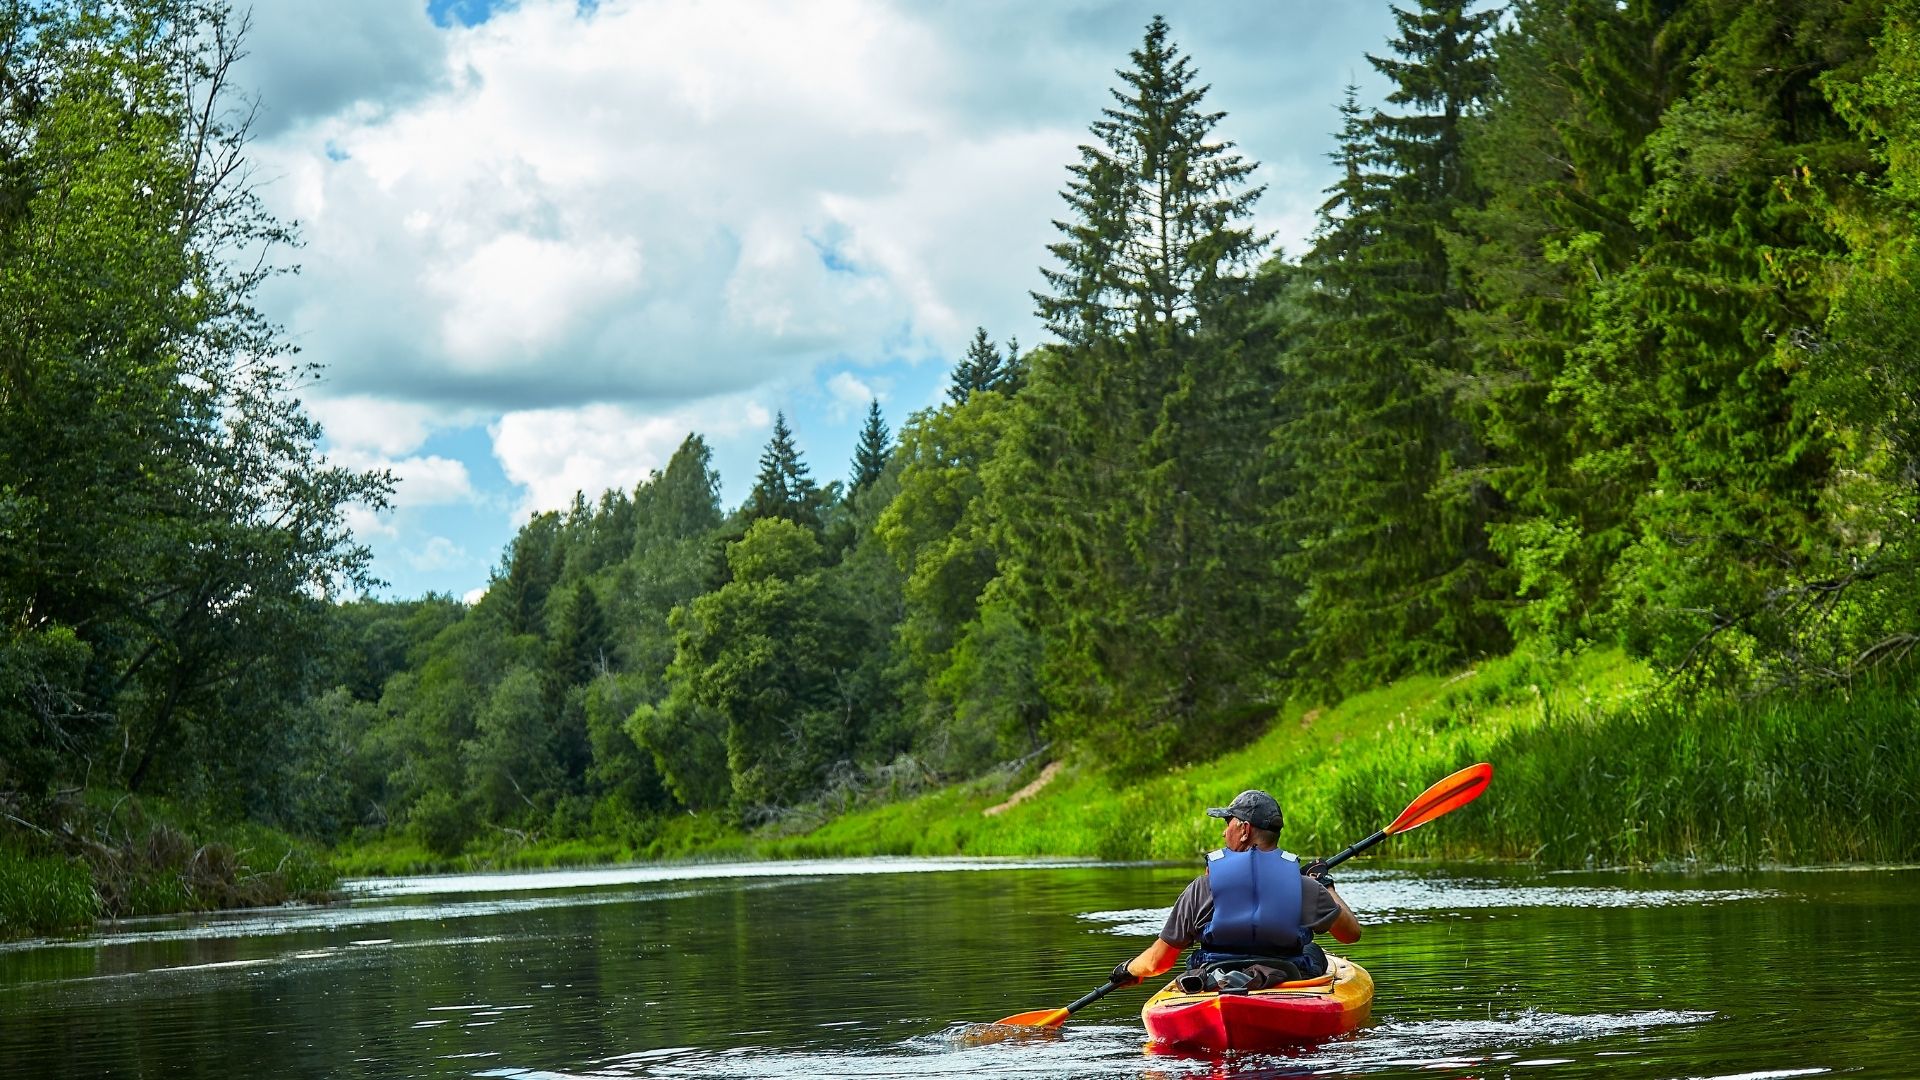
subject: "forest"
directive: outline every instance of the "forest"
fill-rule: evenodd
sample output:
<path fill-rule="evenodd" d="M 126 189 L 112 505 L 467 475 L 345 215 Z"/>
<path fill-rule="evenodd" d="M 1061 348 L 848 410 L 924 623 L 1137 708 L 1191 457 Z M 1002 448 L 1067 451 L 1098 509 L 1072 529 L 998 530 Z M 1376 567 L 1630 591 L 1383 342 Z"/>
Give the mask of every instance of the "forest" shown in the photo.
<path fill-rule="evenodd" d="M 202 0 L 8 6 L 0 32 L 0 893 L 73 896 L 72 911 L 139 910 L 139 887 L 105 887 L 137 851 L 186 875 L 171 903 L 239 902 L 264 870 L 217 875 L 191 831 L 265 827 L 320 847 L 447 859 L 513 845 L 615 842 L 630 855 L 674 854 L 744 830 L 793 835 L 855 807 L 932 792 L 993 770 L 1064 758 L 1123 788 L 1249 745 L 1291 704 L 1331 704 L 1403 679 L 1494 662 L 1561 663 L 1613 651 L 1648 670 L 1671 727 L 1700 729 L 1743 702 L 1843 724 L 1855 695 L 1877 694 L 1894 732 L 1912 729 L 1911 658 L 1920 630 L 1920 10 L 1915 0 L 1425 0 L 1396 9 L 1397 35 L 1364 55 L 1394 89 L 1376 108 L 1351 89 L 1326 112 L 1334 174 L 1309 248 L 1281 254 L 1255 226 L 1257 165 L 1224 139 L 1201 72 L 1162 18 L 1147 26 L 1072 163 L 1034 302 L 1048 339 L 1027 350 L 983 327 L 953 365 L 947 400 L 889 431 L 876 402 L 851 463 L 807 462 L 777 417 L 747 500 L 729 508 L 699 432 L 636 489 L 587 494 L 522 526 L 480 600 L 379 600 L 345 508 L 383 505 L 392 478 L 332 466 L 297 398 L 305 362 L 252 306 L 266 248 L 292 239 L 247 186 L 245 113 L 229 108 L 234 15 Z"/>

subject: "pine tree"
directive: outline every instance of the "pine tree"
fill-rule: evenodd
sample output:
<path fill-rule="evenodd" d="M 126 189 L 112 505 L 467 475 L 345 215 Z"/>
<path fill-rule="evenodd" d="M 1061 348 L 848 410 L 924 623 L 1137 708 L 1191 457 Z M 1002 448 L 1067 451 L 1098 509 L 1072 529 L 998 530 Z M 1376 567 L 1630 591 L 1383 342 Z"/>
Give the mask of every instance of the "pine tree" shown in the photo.
<path fill-rule="evenodd" d="M 1017 339 L 1009 339 L 1004 355 L 989 338 L 984 328 L 978 328 L 966 354 L 954 367 L 947 394 L 952 405 L 965 405 L 974 393 L 992 391 L 1011 396 L 1019 391 L 1025 380 L 1024 366 L 1020 358 Z"/>
<path fill-rule="evenodd" d="M 818 491 L 795 445 L 782 411 L 776 417 L 772 436 L 760 459 L 760 471 L 743 510 L 744 522 L 749 523 L 765 518 L 776 517 L 800 524 L 817 532 L 820 526 L 818 507 Z"/>
<path fill-rule="evenodd" d="M 1156 15 L 1141 47 L 1131 52 L 1133 67 L 1116 72 L 1128 89 L 1110 91 L 1115 101 L 1091 127 L 1100 145 L 1083 145 L 1064 196 L 1071 218 L 1054 224 L 1066 238 L 1048 246 L 1060 266 L 1042 270 L 1051 292 L 1033 294 L 1048 329 L 1069 344 L 1086 344 L 1180 326 L 1233 287 L 1235 276 L 1257 258 L 1265 243 L 1245 221 L 1263 188 L 1245 186 L 1256 165 L 1233 152 L 1233 143 L 1209 141 L 1223 113 L 1201 111 L 1207 87 L 1198 84 L 1190 61 L 1169 42 L 1167 22 Z"/>
<path fill-rule="evenodd" d="M 1654 433 L 1595 425 L 1593 411 L 1575 407 L 1566 380 L 1573 356 L 1618 284 L 1653 238 L 1633 220 L 1652 178 L 1646 140 L 1685 87 L 1686 75 L 1709 33 L 1699 8 L 1658 0 L 1533 0 L 1516 6 L 1514 28 L 1501 41 L 1491 114 L 1471 134 L 1465 151 L 1476 181 L 1487 193 L 1486 206 L 1459 215 L 1466 239 L 1456 264 L 1475 302 L 1457 317 L 1473 356 L 1481 434 L 1492 455 L 1489 479 L 1510 510 L 1490 531 L 1490 541 L 1509 566 L 1500 591 L 1512 597 L 1507 618 L 1515 632 L 1565 645 L 1600 635 L 1599 604 L 1609 569 L 1631 539 L 1634 501 L 1652 478 L 1643 458 L 1619 453 Z"/>
<path fill-rule="evenodd" d="M 995 384 L 991 388 L 1007 396 L 1017 395 L 1026 383 L 1028 367 L 1027 361 L 1021 355 L 1017 337 L 1012 337 L 1007 343 L 1004 362 Z"/>
<path fill-rule="evenodd" d="M 1631 542 L 1610 569 L 1611 619 L 1631 648 L 1660 662 L 1692 664 L 1715 675 L 1743 678 L 1754 651 L 1754 621 L 1805 577 L 1833 470 L 1834 433 L 1816 412 L 1800 403 L 1809 365 L 1794 342 L 1815 331 L 1826 318 L 1826 279 L 1843 248 L 1819 211 L 1860 167 L 1862 149 L 1819 90 L 1818 76 L 1868 51 L 1865 28 L 1848 26 L 1855 14 L 1846 3 L 1775 0 L 1719 10 L 1712 42 L 1689 69 L 1685 96 L 1668 108 L 1645 142 L 1651 181 L 1631 220 L 1649 239 L 1634 263 L 1608 282 L 1587 337 L 1573 355 L 1562 390 L 1596 429 L 1615 436 L 1588 471 L 1613 483 L 1650 477 L 1635 493 Z"/>
<path fill-rule="evenodd" d="M 518 635 L 544 635 L 546 628 L 546 603 L 548 594 L 560 578 L 562 552 L 560 543 L 561 521 L 556 513 L 546 512 L 534 515 L 510 543 L 501 568 L 497 570 L 486 599 L 502 614 L 510 633 Z"/>
<path fill-rule="evenodd" d="M 1156 18 L 1120 78 L 1125 88 L 1092 128 L 1099 145 L 1083 147 L 1063 196 L 1070 210 L 1037 310 L 1064 344 L 1038 351 L 1020 396 L 1024 408 L 992 485 L 1005 528 L 1006 593 L 1020 605 L 1020 629 L 1041 639 L 1047 669 L 1043 681 L 1061 733 L 1099 743 L 1111 762 L 1129 771 L 1203 751 L 1266 694 L 1273 605 L 1266 558 L 1257 534 L 1262 457 L 1245 452 L 1273 425 L 1269 355 L 1247 345 L 1240 331 L 1250 310 L 1247 268 L 1264 244 L 1246 222 L 1259 189 L 1245 186 L 1254 166 L 1211 135 L 1222 114 L 1203 110 L 1204 88 Z"/>
<path fill-rule="evenodd" d="M 1309 322 L 1291 351 L 1286 391 L 1297 411 L 1275 434 L 1275 459 L 1291 473 L 1278 521 L 1297 540 L 1285 562 L 1304 588 L 1303 641 L 1294 654 L 1297 669 L 1319 680 L 1360 685 L 1412 668 L 1436 669 L 1505 646 L 1504 628 L 1487 601 L 1492 567 L 1484 529 L 1497 507 L 1482 475 L 1484 456 L 1460 392 L 1471 366 L 1453 321 L 1466 302 L 1451 266 L 1448 241 L 1455 215 L 1475 200 L 1461 155 L 1464 122 L 1478 110 L 1491 78 L 1486 41 L 1498 13 L 1467 13 L 1465 3 L 1426 1 L 1414 12 L 1394 8 L 1400 35 L 1391 45 L 1397 58 L 1368 58 L 1397 84 L 1388 101 L 1411 111 L 1364 117 L 1349 91 L 1337 155 L 1344 175 L 1329 192 L 1321 233 L 1304 263 L 1318 284 L 1308 301 Z"/>
<path fill-rule="evenodd" d="M 551 681 L 563 694 L 566 689 L 586 684 L 594 675 L 608 671 L 613 634 L 593 588 L 582 581 L 570 591 L 556 620 L 557 624 L 549 648 L 548 672 Z"/>
<path fill-rule="evenodd" d="M 854 494 L 864 490 L 880 477 L 891 453 L 891 435 L 883 420 L 877 400 L 871 400 L 865 423 L 851 463 L 850 489 Z"/>

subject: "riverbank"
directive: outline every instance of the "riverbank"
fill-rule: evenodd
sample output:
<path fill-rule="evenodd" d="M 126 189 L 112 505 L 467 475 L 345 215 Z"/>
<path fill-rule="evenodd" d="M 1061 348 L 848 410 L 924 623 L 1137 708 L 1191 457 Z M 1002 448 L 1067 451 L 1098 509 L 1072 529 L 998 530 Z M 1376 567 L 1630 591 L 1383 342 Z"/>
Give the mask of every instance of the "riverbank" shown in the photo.
<path fill-rule="evenodd" d="M 1516 859 L 1553 867 L 1707 864 L 1747 865 L 1909 861 L 1920 857 L 1920 802 L 1911 783 L 1920 771 L 1920 697 L 1901 686 L 1868 686 L 1846 695 L 1690 702 L 1661 691 L 1645 668 L 1609 651 L 1549 661 L 1515 655 L 1446 677 L 1415 677 L 1348 698 L 1335 707 L 1289 709 L 1252 743 L 1209 761 L 1123 785 L 1087 762 L 1066 761 L 1039 787 L 1043 762 L 896 802 L 860 807 L 799 832 L 793 824 L 742 835 L 722 814 L 681 815 L 635 837 L 525 844 L 496 841 L 452 859 L 438 858 L 401 836 L 336 851 L 334 861 L 349 876 L 681 859 L 829 857 L 875 855 L 1074 856 L 1188 860 L 1217 843 L 1218 826 L 1200 813 L 1248 786 L 1281 793 L 1288 820 L 1282 843 L 1307 854 L 1332 852 L 1389 822 L 1424 785 L 1467 763 L 1491 760 L 1497 773 L 1488 796 L 1438 825 L 1394 839 L 1394 857 Z"/>
<path fill-rule="evenodd" d="M 14 818 L 0 835 L 0 940 L 85 930 L 99 919 L 273 905 L 293 901 L 318 901 L 332 897 L 340 875 L 316 847 L 260 825 L 206 822 L 161 800 L 144 800 L 114 793 L 92 792 L 85 799 L 69 798 L 47 809 L 37 824 Z"/>
<path fill-rule="evenodd" d="M 1494 762 L 1497 774 L 1486 797 L 1435 825 L 1394 839 L 1393 857 L 1514 859 L 1554 867 L 1702 864 L 1739 866 L 1909 862 L 1919 856 L 1920 695 L 1900 686 L 1865 686 L 1851 694 L 1691 702 L 1660 692 L 1646 671 L 1614 654 L 1597 654 L 1551 669 L 1513 657 L 1449 678 L 1411 678 L 1329 708 L 1289 714 L 1249 748 L 1121 788 L 1090 769 L 1073 772 L 1003 815 L 983 815 L 994 795 L 957 789 L 918 801 L 852 814 L 811 834 L 770 843 L 771 854 L 1036 854 L 1187 859 L 1217 844 L 1218 824 L 1200 813 L 1249 786 L 1280 793 L 1288 819 L 1283 845 L 1306 854 L 1329 854 L 1385 825 L 1430 782 L 1476 760 Z"/>

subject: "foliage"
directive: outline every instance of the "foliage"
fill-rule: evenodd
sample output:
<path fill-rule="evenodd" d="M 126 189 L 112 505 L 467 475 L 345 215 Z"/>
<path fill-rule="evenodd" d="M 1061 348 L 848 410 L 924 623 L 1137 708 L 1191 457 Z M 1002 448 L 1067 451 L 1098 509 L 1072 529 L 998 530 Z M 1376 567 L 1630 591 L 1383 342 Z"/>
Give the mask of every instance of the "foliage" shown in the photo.
<path fill-rule="evenodd" d="M 0 941 L 35 934 L 83 928 L 99 916 L 99 902 L 84 863 L 59 857 L 22 857 L 11 851 L 0 850 Z"/>
<path fill-rule="evenodd" d="M 857 492 L 871 485 L 884 471 L 889 456 L 890 434 L 882 418 L 877 400 L 870 400 L 868 414 L 855 450 L 848 488 Z"/>
<path fill-rule="evenodd" d="M 510 542 L 479 603 L 347 599 L 370 584 L 344 510 L 382 504 L 389 481 L 328 466 L 292 392 L 309 373 L 249 303 L 290 231 L 263 214 L 247 182 L 244 123 L 227 83 L 243 23 L 209 0 L 62 1 L 0 10 L 0 804 L 18 829 L 0 863 L 0 894 L 43 926 L 110 912 L 240 903 L 307 888 L 326 868 L 226 821 L 270 822 L 340 846 L 345 866 L 386 870 L 745 852 L 915 851 L 1188 856 L 1212 840 L 1190 809 L 1254 785 L 1286 790 L 1295 847 L 1329 849 L 1375 827 L 1414 786 L 1469 757 L 1495 759 L 1510 797 L 1404 841 L 1407 853 L 1466 850 L 1558 862 L 1906 857 L 1913 849 L 1910 660 L 1920 639 L 1920 120 L 1920 11 L 1911 0 L 1520 0 L 1508 11 L 1451 0 L 1408 5 L 1373 64 L 1391 86 L 1377 111 L 1347 92 L 1319 232 L 1297 262 L 1272 254 L 1252 225 L 1260 189 L 1165 19 L 1150 22 L 1069 172 L 1037 310 L 1054 339 L 1027 354 L 976 329 L 940 401 L 891 435 L 872 401 L 846 480 L 816 481 L 780 413 L 744 504 L 726 509 L 706 442 L 694 433 L 643 483 L 531 516 Z M 171 793 L 197 820 L 92 818 L 63 834 L 75 789 Z M 83 902 L 59 835 L 100 844 Z M 1050 758 L 1065 766 L 1038 797 L 986 817 Z"/>
<path fill-rule="evenodd" d="M 42 827 L 9 813 L 0 832 L 0 938 L 81 930 L 98 917 L 121 918 L 174 911 L 266 906 L 296 899 L 314 901 L 330 898 L 337 879 L 335 869 L 306 846 L 281 832 L 254 824 L 217 823 L 163 800 L 96 790 L 84 799 L 66 792 L 42 807 Z"/>
<path fill-rule="evenodd" d="M 1151 820 L 1218 774 L 1242 786 L 1333 767 L 1299 805 L 1307 840 L 1332 844 L 1442 759 L 1467 751 L 1552 760 L 1600 736 L 1661 746 L 1632 767 L 1692 769 L 1695 759 L 1635 726 L 1658 714 L 1702 746 L 1781 745 L 1738 695 L 1792 688 L 1811 738 L 1837 737 L 1817 688 L 1888 676 L 1911 651 L 1919 574 L 1911 373 L 1915 219 L 1912 5 L 1525 0 L 1510 11 L 1434 0 L 1400 10 L 1393 39 L 1371 59 L 1391 84 L 1379 111 L 1348 92 L 1331 155 L 1338 168 L 1313 246 L 1296 262 L 1268 257 L 1251 221 L 1253 165 L 1213 134 L 1223 119 L 1163 19 L 1150 24 L 1070 173 L 1039 310 L 1056 340 L 1023 356 L 978 329 L 954 367 L 946 400 L 907 419 L 893 449 L 874 403 L 846 484 L 815 484 L 781 415 L 747 504 L 723 515 L 705 447 L 694 437 L 650 483 L 529 522 L 479 607 L 448 624 L 431 604 L 413 615 L 429 642 L 354 611 L 370 638 L 325 711 L 338 768 L 311 771 L 315 819 L 355 822 L 366 846 L 435 790 L 419 817 L 453 824 L 437 861 L 543 859 L 563 850 L 640 852 L 686 811 L 766 824 L 784 851 L 833 850 L 838 826 L 802 835 L 840 808 L 957 780 L 933 812 L 995 800 L 1048 755 L 1072 763 L 1058 786 L 1102 810 L 1047 826 L 1015 810 L 977 824 L 898 817 L 869 840 L 880 849 L 1140 853 L 1140 837 L 1108 819 Z M 1588 703 L 1558 693 L 1617 645 L 1695 697 Z M 1538 856 L 1560 862 L 1696 851 L 1676 836 L 1636 848 L 1594 815 L 1594 828 Z M 1171 821 L 1149 828 L 1149 851 L 1180 854 L 1209 839 Z M 1718 835 L 1697 846 L 1702 857 L 1756 858 L 1809 845 L 1750 848 Z M 1293 701 L 1345 699 L 1305 728 Z M 1386 748 L 1412 729 L 1430 756 Z M 1519 840 L 1486 839 L 1487 850 L 1530 855 Z M 51 643 L 46 663 L 85 663 Z"/>
<path fill-rule="evenodd" d="M 0 746 L 6 750 L 0 785 L 40 796 L 63 784 L 115 784 L 208 800 L 234 814 L 279 812 L 281 771 L 301 752 L 289 739 L 302 694 L 313 688 L 328 619 L 324 599 L 367 584 L 366 553 L 346 532 L 348 504 L 382 505 L 388 479 L 329 466 L 315 451 L 319 432 L 292 394 L 313 373 L 250 304 L 291 232 L 264 213 L 244 163 L 248 121 L 230 82 L 244 24 L 221 5 L 189 0 L 121 0 L 113 3 L 10 5 L 0 17 L 6 77 L 0 97 L 0 534 Z"/>
<path fill-rule="evenodd" d="M 1212 740 L 1242 738 L 1269 691 L 1271 631 L 1279 608 L 1260 543 L 1258 520 L 1264 461 L 1245 451 L 1272 426 L 1272 351 L 1259 335 L 1245 332 L 1259 295 L 1245 271 L 1264 245 L 1247 220 L 1260 189 L 1247 186 L 1253 165 L 1211 134 L 1222 115 L 1202 109 L 1206 89 L 1156 18 L 1099 120 L 1063 195 L 1070 211 L 1037 309 L 1064 346 L 1037 351 L 989 484 L 1006 597 L 1041 653 L 1039 683 L 1057 733 L 1102 748 L 1116 767 L 1133 773 L 1200 754 Z"/>
<path fill-rule="evenodd" d="M 850 750 L 853 734 L 838 709 L 836 676 L 850 658 L 826 603 L 821 548 L 811 531 L 783 518 L 763 518 L 727 550 L 733 579 L 716 591 L 695 599 L 679 624 L 678 646 L 667 678 L 689 703 L 709 710 L 723 723 L 733 806 L 744 815 L 759 814 L 792 802 L 819 782 L 827 766 Z"/>
<path fill-rule="evenodd" d="M 1322 229 L 1301 265 L 1314 284 L 1285 360 L 1284 387 L 1293 409 L 1275 428 L 1272 454 L 1281 473 L 1273 511 L 1293 542 L 1282 557 L 1299 590 L 1302 620 L 1291 663 L 1319 687 L 1361 687 L 1408 670 L 1439 670 L 1507 647 L 1488 594 L 1495 572 L 1485 529 L 1499 508 L 1484 476 L 1486 455 L 1466 377 L 1470 364 L 1454 315 L 1470 308 L 1449 240 L 1458 217 L 1483 197 L 1464 160 L 1465 128 L 1482 107 L 1493 75 L 1487 39 L 1499 13 L 1430 0 L 1413 11 L 1394 9 L 1398 32 L 1389 58 L 1367 57 L 1394 85 L 1387 102 L 1409 112 L 1366 116 L 1349 89 L 1334 159 L 1342 172 L 1321 211 Z"/>
<path fill-rule="evenodd" d="M 772 436 L 760 460 L 760 471 L 743 510 L 743 517 L 748 523 L 767 518 L 780 518 L 815 529 L 819 529 L 820 493 L 797 449 L 783 413 L 776 413 Z"/>
<path fill-rule="evenodd" d="M 965 355 L 953 368 L 947 392 L 948 401 L 955 406 L 965 405 L 974 393 L 986 391 L 997 392 L 1005 396 L 1015 395 L 1024 382 L 1024 366 L 1016 341 L 1009 340 L 1004 356 L 982 327 L 977 329 Z"/>
<path fill-rule="evenodd" d="M 901 433 L 898 491 L 880 514 L 874 532 L 905 578 L 900 586 L 904 611 L 896 639 L 922 720 L 934 734 L 933 758 L 942 767 L 970 771 L 991 763 L 1019 743 L 1031 750 L 1045 721 L 1045 702 L 1033 680 L 1038 648 L 1009 605 L 1002 603 L 990 630 L 981 609 L 982 599 L 999 578 L 999 555 L 995 549 L 993 508 L 986 498 L 986 475 L 1015 416 L 1014 403 L 996 390 L 982 388 L 941 409 L 916 414 Z M 1005 677 L 985 677 L 976 667 L 983 651 L 1007 666 Z"/>

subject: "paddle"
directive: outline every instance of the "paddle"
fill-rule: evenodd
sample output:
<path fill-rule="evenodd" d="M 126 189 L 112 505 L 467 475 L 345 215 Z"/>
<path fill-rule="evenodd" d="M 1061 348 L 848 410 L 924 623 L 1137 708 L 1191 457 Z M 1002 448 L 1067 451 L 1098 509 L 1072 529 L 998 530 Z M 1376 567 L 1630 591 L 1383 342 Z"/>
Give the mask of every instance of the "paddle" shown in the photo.
<path fill-rule="evenodd" d="M 1119 986 L 1110 980 L 1063 1008 L 1029 1011 L 1004 1018 L 996 1022 L 1000 1026 L 1058 1027 L 1069 1017 L 1087 1005 L 1099 999 Z"/>
<path fill-rule="evenodd" d="M 1490 763 L 1480 763 L 1459 770 L 1432 785 L 1410 803 L 1392 823 L 1334 856 L 1312 865 L 1309 869 L 1328 869 L 1371 848 L 1388 837 L 1409 831 L 1461 807 L 1477 798 L 1489 784 L 1493 771 Z"/>
<path fill-rule="evenodd" d="M 1419 796 L 1389 825 L 1332 857 L 1313 864 L 1321 870 L 1328 869 L 1372 847 L 1390 836 L 1409 831 L 1463 806 L 1479 796 L 1489 783 L 1492 775 L 1492 766 L 1488 763 L 1480 763 L 1457 771 L 1432 785 Z M 1110 980 L 1064 1008 L 1024 1012 L 996 1021 L 1001 1026 L 1058 1027 L 1071 1015 L 1117 988 L 1117 984 Z"/>

